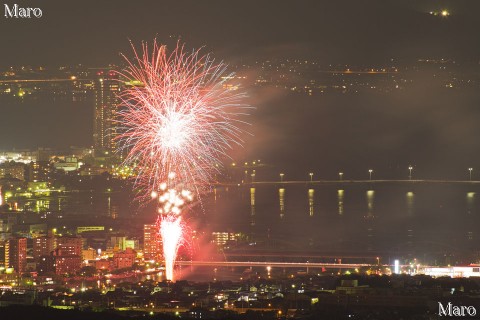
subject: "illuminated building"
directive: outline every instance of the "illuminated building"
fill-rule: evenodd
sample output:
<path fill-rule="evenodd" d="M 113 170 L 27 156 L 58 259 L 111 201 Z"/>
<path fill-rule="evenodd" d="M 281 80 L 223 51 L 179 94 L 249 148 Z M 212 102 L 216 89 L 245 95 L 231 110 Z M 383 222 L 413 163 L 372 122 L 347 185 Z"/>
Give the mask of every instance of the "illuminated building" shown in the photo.
<path fill-rule="evenodd" d="M 94 148 L 96 152 L 101 151 L 103 155 L 113 152 L 115 149 L 113 138 L 115 134 L 115 122 L 114 124 L 115 111 L 117 104 L 117 95 L 120 90 L 120 84 L 116 75 L 112 70 L 102 70 L 97 72 L 97 77 L 94 83 L 94 93 L 95 97 L 94 114 L 94 132 L 93 134 Z"/>
<path fill-rule="evenodd" d="M 95 260 L 95 268 L 99 270 L 111 270 L 111 261 L 110 261 L 106 259 L 102 259 L 98 260 Z"/>
<path fill-rule="evenodd" d="M 56 251 L 57 253 L 58 251 L 58 255 L 66 256 L 66 255 L 70 256 L 71 255 L 79 255 L 77 254 L 76 254 L 78 250 L 76 246 L 70 245 L 64 245 L 66 244 L 57 246 Z"/>
<path fill-rule="evenodd" d="M 480 277 L 480 265 L 470 265 L 468 266 L 462 266 L 440 267 L 424 267 L 420 268 L 419 272 L 433 277 L 448 277 L 457 278 Z"/>
<path fill-rule="evenodd" d="M 126 240 L 126 237 L 124 236 L 112 236 L 110 239 L 110 246 L 115 250 L 125 250 L 126 248 L 125 244 Z"/>
<path fill-rule="evenodd" d="M 66 172 L 71 171 L 73 171 L 79 169 L 79 164 L 78 159 L 75 157 L 66 157 L 64 162 L 58 162 L 54 163 L 54 168 L 57 170 L 62 170 Z"/>
<path fill-rule="evenodd" d="M 49 180 L 49 176 L 50 170 L 49 162 L 45 161 L 35 161 L 37 162 L 32 162 L 29 167 L 29 181 L 34 182 L 38 182 L 47 181 Z"/>
<path fill-rule="evenodd" d="M 130 240 L 126 238 L 128 237 L 122 236 L 112 236 L 110 239 L 110 247 L 114 249 L 114 251 L 117 250 L 125 250 L 128 248 L 134 249 L 138 249 L 139 247 L 138 240 Z"/>
<path fill-rule="evenodd" d="M 83 243 L 84 239 L 80 237 L 70 237 L 48 238 L 38 240 L 37 249 L 36 251 L 35 248 L 36 242 L 34 242 L 34 257 L 36 258 L 40 252 L 49 252 L 46 254 L 40 255 L 38 261 L 39 261 L 37 271 L 42 274 L 49 273 L 54 273 L 58 275 L 69 274 L 75 273 L 77 271 L 81 268 Z M 56 248 L 54 250 L 48 251 L 52 246 Z"/>
<path fill-rule="evenodd" d="M 135 250 L 139 248 L 139 241 L 137 240 L 125 240 L 125 249 L 128 248 L 134 249 Z"/>
<path fill-rule="evenodd" d="M 130 248 L 128 248 L 124 251 L 118 252 L 113 255 L 113 263 L 114 269 L 117 269 L 128 268 L 132 267 L 135 262 L 136 255 L 136 251 Z"/>
<path fill-rule="evenodd" d="M 38 237 L 34 239 L 33 240 L 33 254 L 34 260 L 38 262 L 42 256 L 50 255 L 50 254 L 54 249 L 56 247 L 55 242 L 55 238 L 51 237 Z"/>
<path fill-rule="evenodd" d="M 97 250 L 96 250 L 92 248 L 87 248 L 89 249 L 82 250 L 82 260 L 94 260 L 97 256 Z"/>
<path fill-rule="evenodd" d="M 55 273 L 55 258 L 52 253 L 51 255 L 41 256 L 41 257 L 37 266 L 37 270 L 39 274 Z"/>
<path fill-rule="evenodd" d="M 4 241 L 0 241 L 0 267 L 4 267 L 3 268 L 7 267 L 6 264 L 6 242 Z"/>
<path fill-rule="evenodd" d="M 9 267 L 13 268 L 17 273 L 22 273 L 25 271 L 27 259 L 27 238 L 13 238 L 15 239 L 10 239 L 6 241 L 5 254 L 5 264 Z"/>
<path fill-rule="evenodd" d="M 12 178 L 24 181 L 26 177 L 25 172 L 26 172 L 24 163 L 10 163 L 8 162 L 6 163 L 1 164 L 0 169 L 0 178 Z"/>
<path fill-rule="evenodd" d="M 68 255 L 76 255 L 81 257 L 82 255 L 82 250 L 84 246 L 84 239 L 81 237 L 60 237 L 56 239 L 56 241 L 57 249 L 61 250 L 63 254 Z"/>
<path fill-rule="evenodd" d="M 241 234 L 239 234 L 228 232 L 212 232 L 212 242 L 216 244 L 218 246 L 223 246 L 227 244 L 229 242 L 236 242 Z"/>
<path fill-rule="evenodd" d="M 77 233 L 79 234 L 85 232 L 100 231 L 104 231 L 105 229 L 105 227 L 103 226 L 86 226 L 82 227 L 77 227 Z"/>
<path fill-rule="evenodd" d="M 143 254 L 145 260 L 149 260 L 153 259 L 154 260 L 158 259 L 161 254 L 162 246 L 160 241 L 158 241 L 159 236 L 158 233 L 158 228 L 156 224 L 144 224 L 144 247 Z"/>
<path fill-rule="evenodd" d="M 72 255 L 68 255 L 64 256 L 56 256 L 55 259 L 55 273 L 59 275 L 64 274 L 72 274 L 80 270 L 81 266 L 81 258 L 80 256 Z"/>
<path fill-rule="evenodd" d="M 53 273 L 58 274 L 56 275 L 72 274 L 80 270 L 81 266 L 81 257 L 77 255 L 73 255 L 63 254 L 62 250 L 57 249 L 48 256 L 42 256 L 40 259 L 37 270 L 40 274 Z"/>

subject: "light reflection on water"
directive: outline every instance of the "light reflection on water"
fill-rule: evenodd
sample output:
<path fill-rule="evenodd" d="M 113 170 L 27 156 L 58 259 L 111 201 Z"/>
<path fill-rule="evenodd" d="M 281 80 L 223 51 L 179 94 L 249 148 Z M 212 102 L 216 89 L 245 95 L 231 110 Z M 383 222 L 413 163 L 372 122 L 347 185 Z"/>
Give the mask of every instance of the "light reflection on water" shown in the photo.
<path fill-rule="evenodd" d="M 344 190 L 341 190 L 341 189 L 337 191 L 338 205 L 338 213 L 339 215 L 343 215 L 344 211 Z"/>
<path fill-rule="evenodd" d="M 215 231 L 228 230 L 244 233 L 261 242 L 268 235 L 271 245 L 278 249 L 285 247 L 293 250 L 373 252 L 377 251 L 397 253 L 411 252 L 416 253 L 464 251 L 476 246 L 479 235 L 474 226 L 480 224 L 480 213 L 475 193 L 480 187 L 476 185 L 434 184 L 368 184 L 355 185 L 346 183 L 338 185 L 258 185 L 254 187 L 220 188 L 217 192 L 223 195 L 215 204 L 207 203 L 205 219 Z"/>
<path fill-rule="evenodd" d="M 478 226 L 480 222 L 480 209 L 476 196 L 480 186 L 464 184 L 366 184 L 356 185 L 341 182 L 339 185 L 266 185 L 231 187 L 217 187 L 210 197 L 205 197 L 201 214 L 192 214 L 192 219 L 197 221 L 196 228 L 207 233 L 215 231 L 241 232 L 260 243 L 268 238 L 268 247 L 277 250 L 335 252 L 389 252 L 393 255 L 404 253 L 419 254 L 480 251 Z M 87 192 L 57 197 L 47 197 L 19 202 L 19 206 L 24 206 L 38 212 L 62 210 L 67 214 L 109 216 L 113 218 L 132 216 L 131 198 L 122 193 L 92 193 Z"/>
<path fill-rule="evenodd" d="M 285 215 L 285 188 L 279 188 L 279 198 L 280 214 L 280 218 L 283 219 Z"/>
<path fill-rule="evenodd" d="M 309 211 L 309 215 L 312 216 L 314 215 L 314 200 L 315 190 L 313 189 L 309 189 L 308 191 L 308 195 Z"/>

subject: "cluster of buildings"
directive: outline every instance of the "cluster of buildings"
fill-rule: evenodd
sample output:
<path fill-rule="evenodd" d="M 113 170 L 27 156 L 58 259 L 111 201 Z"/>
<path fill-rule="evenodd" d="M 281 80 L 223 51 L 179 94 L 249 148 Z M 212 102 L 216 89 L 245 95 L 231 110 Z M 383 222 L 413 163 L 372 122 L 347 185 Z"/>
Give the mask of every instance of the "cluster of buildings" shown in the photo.
<path fill-rule="evenodd" d="M 80 275 L 87 269 L 94 276 L 99 276 L 111 272 L 121 273 L 142 272 L 150 267 L 161 268 L 163 258 L 162 253 L 163 249 L 157 223 L 127 223 L 106 217 L 102 219 L 97 218 L 98 225 L 87 225 L 88 221 L 65 218 L 43 219 L 36 213 L 24 213 L 9 210 L 0 212 L 0 285 L 13 286 L 21 285 L 17 277 L 54 277 L 58 283 L 62 283 L 66 279 Z M 242 240 L 245 236 L 241 234 L 229 232 L 213 232 L 208 237 L 214 248 L 225 248 Z M 201 235 L 203 242 L 206 235 Z"/>
<path fill-rule="evenodd" d="M 168 314 L 189 319 L 250 319 L 259 317 L 270 319 L 335 319 L 339 318 L 372 319 L 367 316 L 374 314 L 379 318 L 392 319 L 432 319 L 432 315 L 437 314 L 439 304 L 468 305 L 478 306 L 480 289 L 478 278 L 465 279 L 435 278 L 423 275 L 412 276 L 402 275 L 383 276 L 354 274 L 350 275 L 336 275 L 312 272 L 307 274 L 286 273 L 275 269 L 271 277 L 259 271 L 251 271 L 240 280 L 232 281 L 213 281 L 200 282 L 178 281 L 174 283 L 148 280 L 111 283 L 100 288 L 87 288 L 80 290 L 70 290 L 60 287 L 33 293 L 28 290 L 11 290 L 0 296 L 0 306 L 37 304 L 59 309 L 75 309 L 92 308 L 97 311 L 112 310 L 134 312 L 139 316 L 152 316 L 158 314 Z M 238 318 L 243 314 L 245 318 Z"/>
<path fill-rule="evenodd" d="M 139 240 L 128 240 L 124 237 L 112 236 L 107 240 L 108 244 L 107 250 L 95 249 L 89 246 L 100 234 L 85 236 L 80 235 L 72 236 L 50 234 L 31 238 L 13 236 L 0 242 L 0 283 L 9 278 L 10 273 L 20 276 L 54 275 L 66 277 L 75 275 L 84 267 L 90 266 L 100 271 L 108 271 L 130 268 L 142 258 L 134 248 L 139 248 Z"/>

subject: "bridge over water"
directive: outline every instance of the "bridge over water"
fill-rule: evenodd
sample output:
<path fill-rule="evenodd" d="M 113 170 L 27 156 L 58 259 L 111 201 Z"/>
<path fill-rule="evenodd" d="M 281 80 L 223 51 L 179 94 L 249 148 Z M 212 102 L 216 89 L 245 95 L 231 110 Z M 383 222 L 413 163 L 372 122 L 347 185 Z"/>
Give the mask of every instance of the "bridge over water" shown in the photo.
<path fill-rule="evenodd" d="M 343 269 L 352 269 L 364 267 L 371 267 L 373 264 L 363 264 L 359 263 L 343 264 L 307 262 L 273 262 L 265 261 L 261 262 L 255 261 L 177 261 L 176 264 L 183 266 L 205 266 L 228 267 L 261 267 L 268 268 L 266 267 L 277 268 L 310 268 Z M 389 267 L 389 265 L 383 265 Z"/>
<path fill-rule="evenodd" d="M 260 186 L 297 185 L 339 185 L 362 184 L 435 184 L 455 184 L 476 185 L 480 185 L 480 180 L 455 180 L 433 179 L 408 179 L 398 180 L 394 179 L 390 180 L 389 179 L 371 180 L 367 179 L 367 180 L 298 180 L 279 181 L 256 181 L 244 183 L 219 183 L 216 185 L 227 186 L 248 186 L 252 187 L 256 186 Z"/>

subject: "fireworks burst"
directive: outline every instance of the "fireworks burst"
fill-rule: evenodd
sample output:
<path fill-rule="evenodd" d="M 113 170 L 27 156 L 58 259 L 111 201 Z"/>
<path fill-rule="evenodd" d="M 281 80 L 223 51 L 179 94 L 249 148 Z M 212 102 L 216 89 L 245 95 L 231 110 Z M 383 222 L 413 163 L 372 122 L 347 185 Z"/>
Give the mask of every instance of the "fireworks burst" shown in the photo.
<path fill-rule="evenodd" d="M 198 196 L 212 181 L 227 151 L 241 142 L 240 119 L 248 107 L 240 103 L 245 94 L 228 89 L 225 84 L 233 75 L 225 73 L 226 66 L 222 63 L 216 63 L 207 55 L 201 55 L 198 50 L 187 54 L 179 44 L 169 55 L 165 46 L 161 46 L 154 42 L 151 54 L 146 44 L 142 44 L 142 55 L 138 54 L 134 47 L 134 60 L 128 61 L 128 66 L 122 74 L 124 78 L 136 81 L 139 85 L 127 87 L 120 96 L 123 109 L 119 112 L 120 134 L 117 139 L 121 141 L 121 148 L 127 151 L 125 163 L 138 165 L 139 173 L 136 182 L 148 194 L 159 190 L 160 184 L 168 179 L 168 173 L 174 172 L 177 180 L 190 190 L 195 190 Z"/>
<path fill-rule="evenodd" d="M 240 103 L 245 94 L 227 88 L 226 83 L 234 75 L 225 73 L 226 67 L 224 63 L 216 63 L 207 55 L 201 55 L 198 50 L 187 54 L 179 44 L 169 55 L 165 46 L 159 46 L 155 40 L 150 52 L 147 45 L 143 43 L 140 55 L 132 44 L 135 59 L 127 60 L 128 66 L 121 76 L 136 84 L 126 88 L 121 94 L 122 109 L 118 113 L 120 150 L 126 152 L 125 164 L 137 166 L 138 173 L 136 183 L 144 193 L 142 197 L 158 198 L 159 230 L 162 239 L 167 279 L 173 280 L 173 269 L 178 250 L 185 240 L 183 235 L 185 226 L 182 217 L 182 207 L 193 200 L 193 194 L 188 190 L 193 190 L 197 197 L 208 188 L 221 164 L 221 160 L 233 146 L 241 143 L 241 118 L 245 113 L 247 106 Z"/>

